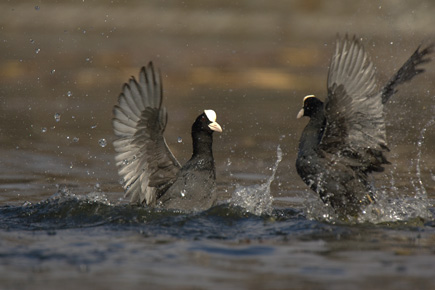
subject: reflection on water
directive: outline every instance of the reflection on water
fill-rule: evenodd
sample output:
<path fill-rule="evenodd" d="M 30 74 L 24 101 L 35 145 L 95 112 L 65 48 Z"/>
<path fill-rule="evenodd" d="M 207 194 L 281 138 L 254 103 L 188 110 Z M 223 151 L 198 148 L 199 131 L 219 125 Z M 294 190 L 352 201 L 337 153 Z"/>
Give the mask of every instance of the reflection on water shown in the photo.
<path fill-rule="evenodd" d="M 367 214 L 357 224 L 345 224 L 339 221 L 301 181 L 294 167 L 299 135 L 306 123 L 295 119 L 304 95 L 325 96 L 326 72 L 336 33 L 358 33 L 377 67 L 383 83 L 408 57 L 421 41 L 433 39 L 433 5 L 432 1 L 408 2 L 393 1 L 373 2 L 309 1 L 199 1 L 165 2 L 157 1 L 65 1 L 44 1 L 36 4 L 28 1 L 0 3 L 0 143 L 0 249 L 1 286 L 7 289 L 151 289 L 174 288 L 221 289 L 225 287 L 243 289 L 362 289 L 371 288 L 398 289 L 434 289 L 435 193 L 434 65 L 425 64 L 426 72 L 401 88 L 386 108 L 390 167 L 372 180 L 383 195 L 376 207 L 367 209 Z M 192 116 L 212 107 L 218 114 L 225 131 L 214 139 L 220 205 L 205 212 L 189 214 L 133 207 L 124 200 L 113 157 L 112 110 L 123 83 L 151 60 L 161 69 L 169 118 L 165 136 L 172 151 L 184 163 L 191 155 L 190 130 Z M 236 192 L 241 193 L 237 208 L 227 203 Z M 277 146 L 282 149 L 282 156 L 275 156 Z"/>

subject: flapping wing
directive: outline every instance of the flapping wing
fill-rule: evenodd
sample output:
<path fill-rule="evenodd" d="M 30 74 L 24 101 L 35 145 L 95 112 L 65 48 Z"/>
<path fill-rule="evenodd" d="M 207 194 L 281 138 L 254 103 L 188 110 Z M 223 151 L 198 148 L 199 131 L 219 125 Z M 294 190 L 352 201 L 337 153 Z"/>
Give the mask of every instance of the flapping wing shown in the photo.
<path fill-rule="evenodd" d="M 401 84 L 411 80 L 415 76 L 419 74 L 424 72 L 425 70 L 419 67 L 420 65 L 430 61 L 431 59 L 427 56 L 434 52 L 434 45 L 433 43 L 420 50 L 421 46 L 419 46 L 416 50 L 389 81 L 382 90 L 382 103 L 386 103 L 389 99 L 397 90 L 397 86 Z"/>
<path fill-rule="evenodd" d="M 387 162 L 381 151 L 387 150 L 385 125 L 381 93 L 376 93 L 375 69 L 362 45 L 355 37 L 350 40 L 346 37 L 337 41 L 336 50 L 331 62 L 328 75 L 328 94 L 325 104 L 325 116 L 327 120 L 325 131 L 321 143 L 321 148 L 327 152 L 347 159 L 348 165 L 365 167 L 369 170 L 383 170 L 380 165 Z"/>
<path fill-rule="evenodd" d="M 139 77 L 139 82 L 133 77 L 124 85 L 123 90 L 119 97 L 119 104 L 114 107 L 114 117 L 112 121 L 115 134 L 119 138 L 112 143 L 117 153 L 115 158 L 119 174 L 123 179 L 123 186 L 125 190 L 125 196 L 131 196 L 131 203 L 138 203 L 155 204 L 158 189 L 174 180 L 181 166 L 168 147 L 163 136 L 167 120 L 167 113 L 165 107 L 162 107 L 162 87 L 160 75 L 154 71 L 151 61 L 147 67 L 142 67 Z"/>

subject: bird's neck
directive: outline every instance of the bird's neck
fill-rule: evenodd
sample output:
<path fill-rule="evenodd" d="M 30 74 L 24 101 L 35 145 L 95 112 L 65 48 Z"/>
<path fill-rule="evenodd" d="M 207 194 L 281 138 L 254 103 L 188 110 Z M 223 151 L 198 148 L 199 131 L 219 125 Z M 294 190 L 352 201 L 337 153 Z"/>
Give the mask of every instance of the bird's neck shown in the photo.
<path fill-rule="evenodd" d="M 317 151 L 324 132 L 326 121 L 324 116 L 323 109 L 311 117 L 309 122 L 304 129 L 301 137 L 299 143 L 298 153 L 298 157 L 300 157 L 307 154 L 311 155 L 312 153 Z"/>
<path fill-rule="evenodd" d="M 212 134 L 206 133 L 208 132 L 204 132 L 200 131 L 202 132 L 192 132 L 193 149 L 193 153 L 192 158 L 201 158 L 207 160 L 213 160 L 213 156 L 212 149 L 213 138 Z"/>

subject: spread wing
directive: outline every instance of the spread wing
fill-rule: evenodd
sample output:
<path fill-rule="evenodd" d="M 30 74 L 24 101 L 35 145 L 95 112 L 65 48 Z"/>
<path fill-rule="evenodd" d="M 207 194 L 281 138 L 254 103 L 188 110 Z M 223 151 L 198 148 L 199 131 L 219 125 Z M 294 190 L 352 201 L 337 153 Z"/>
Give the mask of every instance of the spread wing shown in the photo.
<path fill-rule="evenodd" d="M 325 151 L 333 154 L 352 166 L 365 168 L 365 170 L 382 170 L 381 165 L 387 162 L 382 152 L 388 150 L 386 143 L 386 132 L 381 93 L 375 92 L 376 86 L 375 69 L 362 45 L 355 37 L 350 40 L 346 37 L 337 41 L 336 50 L 331 61 L 327 80 L 328 94 L 325 104 L 325 115 L 327 122 L 324 134 L 321 141 L 321 148 Z"/>
<path fill-rule="evenodd" d="M 125 196 L 131 196 L 131 203 L 138 203 L 155 204 L 159 189 L 173 182 L 181 166 L 168 147 L 163 136 L 167 121 L 166 107 L 162 107 L 162 87 L 160 75 L 154 71 L 151 61 L 147 67 L 142 68 L 139 75 L 139 82 L 133 77 L 124 85 L 123 90 L 119 97 L 119 104 L 114 107 L 114 117 L 112 121 L 115 134 L 118 138 L 113 144 L 116 152 L 115 158 L 119 174 L 123 179 L 123 186 L 125 190 Z"/>

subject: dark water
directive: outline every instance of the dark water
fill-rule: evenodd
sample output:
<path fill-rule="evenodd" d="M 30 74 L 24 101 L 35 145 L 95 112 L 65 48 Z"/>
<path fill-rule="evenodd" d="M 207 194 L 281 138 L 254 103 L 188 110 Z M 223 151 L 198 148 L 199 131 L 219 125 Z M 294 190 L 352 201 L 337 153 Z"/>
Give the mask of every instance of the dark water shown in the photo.
<path fill-rule="evenodd" d="M 1 240 L 2 284 L 5 289 L 42 288 L 76 289 L 82 287 L 96 289 L 133 289 L 141 287 L 172 288 L 212 288 L 230 287 L 251 289 L 290 288 L 314 289 L 335 288 L 348 289 L 383 286 L 393 289 L 429 289 L 433 287 L 435 222 L 417 219 L 402 222 L 380 224 L 340 225 L 307 219 L 302 210 L 293 208 L 274 209 L 270 215 L 258 216 L 224 203 L 205 212 L 186 214 L 140 208 L 122 204 L 112 205 L 98 193 L 82 196 L 76 196 L 64 190 L 49 199 L 38 203 L 19 206 L 4 206 L 0 208 L 1 226 Z"/>
<path fill-rule="evenodd" d="M 300 180 L 294 167 L 298 139 L 306 120 L 295 120 L 303 97 L 309 93 L 324 97 L 327 67 L 337 32 L 359 35 L 378 69 L 380 83 L 385 82 L 421 42 L 433 40 L 435 5 L 430 1 L 397 2 L 295 1 L 223 1 L 219 2 L 111 1 L 49 1 L 0 3 L 0 289 L 351 289 L 435 289 L 435 106 L 434 63 L 425 64 L 427 72 L 401 88 L 386 108 L 390 165 L 384 173 L 373 176 L 381 195 L 378 204 L 358 220 L 346 223 L 339 221 Z M 124 82 L 151 59 L 162 71 L 169 121 L 165 136 L 170 147 L 182 164 L 191 156 L 189 129 L 194 116 L 204 109 L 214 109 L 224 130 L 214 141 L 220 204 L 206 212 L 184 213 L 133 207 L 124 198 L 115 167 L 111 124 L 112 108 Z M 276 154 L 279 145 L 283 155 Z"/>

